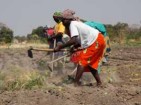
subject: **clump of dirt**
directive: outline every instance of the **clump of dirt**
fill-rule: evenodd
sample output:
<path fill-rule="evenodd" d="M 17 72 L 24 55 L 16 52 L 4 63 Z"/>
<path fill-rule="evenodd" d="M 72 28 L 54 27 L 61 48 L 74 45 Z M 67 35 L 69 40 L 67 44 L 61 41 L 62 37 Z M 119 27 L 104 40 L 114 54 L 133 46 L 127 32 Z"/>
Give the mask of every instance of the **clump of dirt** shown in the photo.
<path fill-rule="evenodd" d="M 79 87 L 76 87 L 75 88 L 73 84 L 68 84 L 63 82 L 64 80 L 62 79 L 66 78 L 69 73 L 71 73 L 74 68 L 73 64 L 69 62 L 64 66 L 61 67 L 63 68 L 55 68 L 52 75 L 47 80 L 48 86 L 44 88 L 33 90 L 28 90 L 6 91 L 0 91 L 0 105 L 141 105 L 141 51 L 141 47 L 120 47 L 116 48 L 113 48 L 108 63 L 102 66 L 101 74 L 100 75 L 102 79 L 103 83 L 103 87 L 96 87 L 96 84 L 94 79 L 90 73 L 84 73 L 84 75 L 82 81 L 85 84 Z M 27 56 L 27 49 L 1 49 L 0 52 L 0 70 L 8 71 L 15 68 L 16 67 L 23 70 L 38 70 L 43 72 L 47 70 L 49 70 L 46 63 L 50 61 L 50 59 L 46 52 L 33 52 L 34 56 L 33 60 Z M 92 83 L 92 85 L 86 85 L 90 83 Z"/>

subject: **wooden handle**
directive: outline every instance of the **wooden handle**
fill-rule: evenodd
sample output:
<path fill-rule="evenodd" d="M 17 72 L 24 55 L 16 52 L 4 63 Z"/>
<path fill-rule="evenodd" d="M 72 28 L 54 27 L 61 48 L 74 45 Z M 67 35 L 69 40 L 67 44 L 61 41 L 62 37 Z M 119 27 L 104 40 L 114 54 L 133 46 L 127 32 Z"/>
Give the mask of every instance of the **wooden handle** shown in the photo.
<path fill-rule="evenodd" d="M 32 50 L 39 51 L 43 51 L 52 52 L 55 50 L 53 49 L 45 49 L 35 48 L 30 49 Z M 61 51 L 67 51 L 67 49 L 61 49 Z"/>
<path fill-rule="evenodd" d="M 47 51 L 52 52 L 54 50 L 52 49 L 44 49 L 36 48 L 32 48 L 32 50 L 39 51 Z"/>

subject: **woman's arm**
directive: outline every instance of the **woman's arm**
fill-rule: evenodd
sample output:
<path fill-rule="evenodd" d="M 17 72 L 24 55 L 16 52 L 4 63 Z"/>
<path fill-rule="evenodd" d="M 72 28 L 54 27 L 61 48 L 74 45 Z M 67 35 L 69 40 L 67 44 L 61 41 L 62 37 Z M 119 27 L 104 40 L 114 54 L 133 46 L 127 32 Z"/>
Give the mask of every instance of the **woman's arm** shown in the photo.
<path fill-rule="evenodd" d="M 55 52 L 59 51 L 59 50 L 64 48 L 67 47 L 71 46 L 72 45 L 76 45 L 78 43 L 77 40 L 77 36 L 73 36 L 75 37 L 72 37 L 69 41 L 62 45 L 60 45 L 55 48 L 54 49 Z"/>

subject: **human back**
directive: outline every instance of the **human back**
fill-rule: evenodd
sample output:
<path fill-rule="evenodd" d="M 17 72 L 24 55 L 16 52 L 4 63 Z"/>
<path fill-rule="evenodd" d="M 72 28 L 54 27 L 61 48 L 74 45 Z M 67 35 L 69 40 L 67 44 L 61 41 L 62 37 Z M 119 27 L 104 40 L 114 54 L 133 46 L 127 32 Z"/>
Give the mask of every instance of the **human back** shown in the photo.
<path fill-rule="evenodd" d="M 78 36 L 79 38 L 79 42 L 82 42 L 80 43 L 82 48 L 85 48 L 89 46 L 94 42 L 95 42 L 96 38 L 97 40 L 98 35 L 100 32 L 98 30 L 91 27 L 79 21 L 72 21 L 70 25 L 70 31 L 71 37 Z"/>
<path fill-rule="evenodd" d="M 98 30 L 105 36 L 107 36 L 107 32 L 105 27 L 103 23 L 92 21 L 88 21 L 84 22 L 84 23 Z"/>
<path fill-rule="evenodd" d="M 54 30 L 55 30 L 55 34 L 59 33 L 63 33 L 64 35 L 65 29 L 65 28 L 63 24 L 61 23 L 63 22 L 60 22 L 56 24 Z"/>

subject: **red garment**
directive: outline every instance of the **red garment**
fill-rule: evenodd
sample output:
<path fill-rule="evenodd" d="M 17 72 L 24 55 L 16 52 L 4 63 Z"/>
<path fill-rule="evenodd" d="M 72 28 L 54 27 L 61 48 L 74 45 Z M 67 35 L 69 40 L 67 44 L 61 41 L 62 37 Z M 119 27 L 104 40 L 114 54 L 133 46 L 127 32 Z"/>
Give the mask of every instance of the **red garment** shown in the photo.
<path fill-rule="evenodd" d="M 54 29 L 52 28 L 48 28 L 46 31 L 48 35 L 53 35 L 54 33 Z"/>
<path fill-rule="evenodd" d="M 79 56 L 81 52 L 82 51 L 78 51 L 74 52 L 71 56 L 71 59 L 70 59 L 72 62 L 77 64 L 79 61 Z"/>

